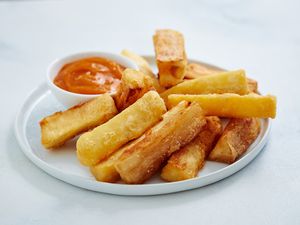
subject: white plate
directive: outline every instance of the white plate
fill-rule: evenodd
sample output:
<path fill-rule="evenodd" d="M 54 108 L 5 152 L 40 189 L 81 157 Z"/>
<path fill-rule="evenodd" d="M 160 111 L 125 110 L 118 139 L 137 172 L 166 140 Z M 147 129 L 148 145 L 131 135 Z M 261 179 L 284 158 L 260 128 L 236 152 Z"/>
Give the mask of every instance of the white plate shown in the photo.
<path fill-rule="evenodd" d="M 240 170 L 253 160 L 266 144 L 270 129 L 270 119 L 261 119 L 261 131 L 257 139 L 240 159 L 231 165 L 213 162 L 207 162 L 196 178 L 184 181 L 167 183 L 159 179 L 159 175 L 153 178 L 146 183 L 141 185 L 113 184 L 96 181 L 92 176 L 87 168 L 81 165 L 76 158 L 75 149 L 75 139 L 57 151 L 51 151 L 47 150 L 41 145 L 40 138 L 40 132 L 39 121 L 44 117 L 57 111 L 64 109 L 62 105 L 58 103 L 48 88 L 46 84 L 42 84 L 29 95 L 18 113 L 15 123 L 15 133 L 18 141 L 25 155 L 35 164 L 40 168 L 49 174 L 61 180 L 73 185 L 90 190 L 107 193 L 121 195 L 156 195 L 177 192 L 201 187 L 215 182 L 225 178 Z M 153 57 L 147 57 L 151 62 L 153 65 Z"/>

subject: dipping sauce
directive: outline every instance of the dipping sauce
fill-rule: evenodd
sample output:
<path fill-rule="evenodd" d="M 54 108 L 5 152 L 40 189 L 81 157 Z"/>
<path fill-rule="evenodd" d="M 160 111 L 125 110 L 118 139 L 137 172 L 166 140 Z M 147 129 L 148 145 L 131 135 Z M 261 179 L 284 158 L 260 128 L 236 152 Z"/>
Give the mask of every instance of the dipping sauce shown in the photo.
<path fill-rule="evenodd" d="M 91 57 L 78 60 L 65 65 L 63 67 L 53 81 L 55 85 L 67 91 L 80 94 L 93 94 L 114 93 L 120 84 L 120 80 L 122 76 L 122 71 L 126 68 L 121 65 L 111 60 L 105 58 L 95 57 Z"/>

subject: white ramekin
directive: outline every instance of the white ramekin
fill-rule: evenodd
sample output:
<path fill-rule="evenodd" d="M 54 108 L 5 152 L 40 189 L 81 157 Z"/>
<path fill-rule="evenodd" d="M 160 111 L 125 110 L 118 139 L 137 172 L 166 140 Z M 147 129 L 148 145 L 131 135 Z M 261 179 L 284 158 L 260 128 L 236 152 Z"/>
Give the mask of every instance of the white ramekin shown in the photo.
<path fill-rule="evenodd" d="M 100 57 L 109 59 L 114 61 L 127 68 L 138 69 L 137 65 L 128 59 L 120 55 L 111 53 L 101 52 L 96 51 L 94 52 L 83 52 L 69 55 L 65 57 L 56 60 L 49 65 L 47 72 L 47 83 L 52 93 L 61 104 L 68 108 L 84 102 L 94 98 L 100 94 L 79 94 L 67 91 L 62 89 L 54 84 L 53 81 L 56 76 L 60 70 L 64 65 L 77 60 L 90 57 Z"/>

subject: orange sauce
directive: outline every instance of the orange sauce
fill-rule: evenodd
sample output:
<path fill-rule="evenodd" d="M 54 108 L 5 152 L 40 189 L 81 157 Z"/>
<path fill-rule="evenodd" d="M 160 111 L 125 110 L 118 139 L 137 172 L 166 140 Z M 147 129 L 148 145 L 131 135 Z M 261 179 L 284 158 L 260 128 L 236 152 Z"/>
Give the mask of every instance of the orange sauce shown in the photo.
<path fill-rule="evenodd" d="M 125 68 L 119 64 L 111 60 L 105 58 L 95 57 L 91 57 L 78 60 L 65 65 L 63 67 L 59 72 L 53 81 L 55 85 L 67 91 L 80 94 L 96 94 L 111 93 L 115 92 L 120 83 L 122 72 Z"/>

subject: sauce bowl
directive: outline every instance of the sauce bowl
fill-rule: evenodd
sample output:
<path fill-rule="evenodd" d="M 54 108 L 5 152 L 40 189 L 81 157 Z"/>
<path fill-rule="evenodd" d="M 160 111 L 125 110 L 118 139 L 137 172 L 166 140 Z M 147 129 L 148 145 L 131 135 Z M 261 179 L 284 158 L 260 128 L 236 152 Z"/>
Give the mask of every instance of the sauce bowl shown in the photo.
<path fill-rule="evenodd" d="M 74 106 L 92 99 L 100 95 L 101 94 L 80 94 L 67 91 L 55 85 L 53 81 L 63 66 L 74 61 L 86 58 L 93 57 L 99 57 L 108 59 L 116 62 L 126 68 L 138 69 L 137 65 L 128 59 L 118 54 L 102 52 L 94 51 L 96 52 L 83 52 L 69 55 L 62 58 L 57 59 L 51 63 L 47 70 L 47 78 L 46 76 L 47 83 L 52 93 L 59 102 L 64 106 L 68 108 Z M 115 95 L 112 92 L 111 95 Z"/>

